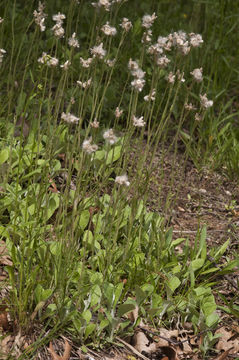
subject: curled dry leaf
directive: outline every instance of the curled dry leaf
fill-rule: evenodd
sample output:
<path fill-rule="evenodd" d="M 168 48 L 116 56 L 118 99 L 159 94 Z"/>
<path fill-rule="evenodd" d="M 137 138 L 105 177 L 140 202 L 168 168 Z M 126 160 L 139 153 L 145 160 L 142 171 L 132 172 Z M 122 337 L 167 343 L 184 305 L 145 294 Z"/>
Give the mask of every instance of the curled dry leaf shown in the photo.
<path fill-rule="evenodd" d="M 150 354 L 155 352 L 156 350 L 156 344 L 154 341 L 150 342 L 150 341 L 145 334 L 142 331 L 138 331 L 133 337 L 133 344 L 136 350 L 140 352 L 140 353 L 144 352 Z"/>
<path fill-rule="evenodd" d="M 221 350 L 225 351 L 229 350 L 229 354 L 238 354 L 239 352 L 239 340 L 238 335 L 229 330 L 227 330 L 223 327 L 214 332 L 217 334 L 221 334 L 222 335 L 217 344 L 216 347 L 217 350 Z M 236 337 L 234 336 L 235 334 L 236 336 Z"/>
<path fill-rule="evenodd" d="M 71 345 L 69 344 L 67 340 L 65 340 L 64 351 L 64 352 L 63 356 L 60 356 L 56 354 L 53 348 L 52 342 L 50 342 L 50 346 L 49 346 L 48 350 L 50 353 L 52 357 L 52 360 L 69 360 L 70 356 L 71 349 Z"/>

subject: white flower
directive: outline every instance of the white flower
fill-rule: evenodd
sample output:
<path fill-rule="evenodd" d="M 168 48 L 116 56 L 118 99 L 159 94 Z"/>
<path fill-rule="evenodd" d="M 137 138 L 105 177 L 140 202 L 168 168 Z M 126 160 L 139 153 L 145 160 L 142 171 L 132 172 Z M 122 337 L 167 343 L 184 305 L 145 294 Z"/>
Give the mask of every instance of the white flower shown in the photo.
<path fill-rule="evenodd" d="M 80 58 L 80 62 L 83 68 L 89 68 L 89 67 L 91 64 L 93 60 L 93 58 L 89 58 L 85 60 L 81 57 Z"/>
<path fill-rule="evenodd" d="M 131 83 L 132 87 L 134 87 L 137 91 L 141 92 L 145 84 L 145 80 L 143 79 L 136 79 L 138 78 L 134 79 Z"/>
<path fill-rule="evenodd" d="M 115 135 L 113 131 L 113 129 L 108 129 L 110 130 L 105 131 L 103 135 L 103 138 L 112 145 L 117 141 L 117 137 Z"/>
<path fill-rule="evenodd" d="M 72 63 L 68 60 L 63 64 L 59 66 L 65 70 L 68 70 L 71 64 Z"/>
<path fill-rule="evenodd" d="M 116 118 L 120 118 L 123 113 L 123 110 L 120 110 L 120 108 L 118 106 L 115 110 L 115 116 Z"/>
<path fill-rule="evenodd" d="M 129 22 L 129 19 L 124 17 L 122 20 L 121 24 L 120 25 L 124 31 L 125 30 L 127 32 L 132 28 L 132 24 L 130 20 Z"/>
<path fill-rule="evenodd" d="M 0 17 L 0 25 L 4 20 L 4 19 Z"/>
<path fill-rule="evenodd" d="M 144 100 L 148 102 L 151 101 L 155 101 L 155 94 L 156 92 L 154 88 L 151 93 L 148 95 L 144 96 Z"/>
<path fill-rule="evenodd" d="M 129 70 L 134 71 L 139 69 L 139 66 L 137 62 L 132 60 L 131 58 L 128 63 L 128 66 Z"/>
<path fill-rule="evenodd" d="M 133 118 L 133 125 L 136 127 L 143 127 L 146 123 L 145 124 L 143 116 L 139 117 L 137 117 L 133 115 L 132 120 Z"/>
<path fill-rule="evenodd" d="M 200 95 L 200 98 L 201 106 L 206 109 L 213 106 L 213 102 L 212 100 L 208 100 L 207 97 L 207 96 L 205 93 L 204 95 Z"/>
<path fill-rule="evenodd" d="M 137 70 L 133 70 L 131 73 L 132 75 L 138 79 L 143 79 L 145 75 L 145 73 L 142 69 L 138 68 Z"/>
<path fill-rule="evenodd" d="M 99 0 L 98 3 L 91 3 L 92 5 L 93 6 L 97 8 L 101 8 L 102 7 L 107 11 L 111 10 L 110 9 L 111 4 L 109 0 Z"/>
<path fill-rule="evenodd" d="M 65 15 L 58 12 L 58 14 L 52 16 L 53 21 L 55 21 L 57 23 L 62 24 L 64 19 L 67 17 Z"/>
<path fill-rule="evenodd" d="M 78 80 L 77 83 L 78 85 L 85 89 L 88 89 L 90 87 L 92 80 L 92 78 L 88 79 L 87 81 L 83 82 L 82 82 Z"/>
<path fill-rule="evenodd" d="M 116 61 L 116 59 L 110 60 L 111 59 L 107 59 L 106 61 L 105 59 L 105 63 L 110 67 L 113 67 Z"/>
<path fill-rule="evenodd" d="M 101 29 L 104 34 L 108 36 L 115 36 L 117 32 L 116 28 L 115 27 L 111 27 L 109 24 L 109 22 L 108 22 L 104 25 L 103 25 Z"/>
<path fill-rule="evenodd" d="M 151 42 L 152 36 L 152 30 L 148 29 L 150 30 L 146 30 L 143 34 L 141 41 L 142 43 L 146 44 Z"/>
<path fill-rule="evenodd" d="M 61 115 L 61 119 L 68 123 L 73 123 L 71 124 L 77 123 L 79 122 L 79 118 L 72 114 L 68 112 L 69 113 L 64 113 L 64 111 Z"/>
<path fill-rule="evenodd" d="M 103 43 L 101 43 L 101 44 L 90 49 L 91 53 L 93 56 L 94 57 L 99 57 L 97 58 L 102 59 L 106 54 L 106 50 L 103 49 Z"/>
<path fill-rule="evenodd" d="M 91 136 L 88 140 L 84 140 L 83 145 L 82 143 L 82 148 L 87 154 L 91 154 L 96 151 L 98 150 L 98 146 L 95 144 L 91 144 L 92 140 L 92 138 Z"/>
<path fill-rule="evenodd" d="M 53 31 L 55 36 L 58 38 L 63 38 L 64 36 L 65 31 L 63 27 L 62 27 L 60 23 L 56 23 L 58 24 L 55 24 L 52 28 Z"/>
<path fill-rule="evenodd" d="M 39 25 L 41 32 L 45 31 L 46 27 L 44 24 L 45 19 L 47 15 L 44 12 L 44 4 L 42 4 L 39 0 L 38 7 L 38 11 L 34 10 L 33 14 L 35 19 L 35 23 L 38 25 Z"/>
<path fill-rule="evenodd" d="M 115 178 L 115 183 L 119 184 L 120 185 L 124 185 L 129 186 L 130 184 L 129 180 L 128 182 L 128 177 L 125 173 L 124 175 L 118 176 Z"/>
<path fill-rule="evenodd" d="M 75 32 L 71 35 L 73 36 L 69 38 L 68 42 L 69 46 L 76 48 L 79 48 L 79 42 L 76 38 L 76 34 Z"/>
<path fill-rule="evenodd" d="M 189 35 L 190 37 L 190 42 L 191 46 L 195 47 L 199 47 L 202 42 L 203 44 L 202 36 L 199 34 L 190 33 Z"/>
<path fill-rule="evenodd" d="M 142 27 L 147 28 L 145 29 L 149 29 L 150 28 L 157 17 L 154 12 L 152 15 L 144 15 L 142 19 Z"/>
<path fill-rule="evenodd" d="M 175 74 L 174 76 L 173 72 L 170 72 L 166 78 L 169 83 L 172 84 L 175 82 Z"/>
<path fill-rule="evenodd" d="M 163 53 L 163 49 L 161 45 L 157 43 L 152 45 L 148 48 L 147 52 L 152 55 L 161 55 Z"/>
<path fill-rule="evenodd" d="M 203 79 L 202 72 L 202 68 L 199 69 L 198 67 L 197 69 L 195 69 L 191 72 L 190 73 L 194 78 L 197 82 L 201 82 Z"/>
<path fill-rule="evenodd" d="M 45 64 L 50 67 L 54 67 L 58 65 L 59 61 L 57 58 L 52 57 L 46 53 L 44 51 L 42 54 L 42 57 L 38 59 L 38 62 L 42 64 Z"/>
<path fill-rule="evenodd" d="M 177 70 L 176 74 L 179 81 L 184 82 L 185 82 L 184 73 L 183 71 L 181 74 L 180 70 Z"/>
<path fill-rule="evenodd" d="M 91 127 L 94 128 L 99 128 L 99 123 L 96 118 L 95 118 L 93 122 L 90 123 Z"/>
<path fill-rule="evenodd" d="M 158 58 L 157 61 L 156 60 L 158 66 L 162 68 L 166 67 L 168 64 L 169 62 L 170 64 L 170 59 L 168 59 L 165 55 L 163 56 Z"/>
<path fill-rule="evenodd" d="M 196 107 L 191 103 L 187 104 L 189 103 L 185 103 L 184 107 L 185 107 L 186 110 L 191 111 L 196 110 Z"/>
<path fill-rule="evenodd" d="M 202 116 L 198 113 L 196 113 L 195 116 L 195 121 L 200 122 L 202 120 Z"/>

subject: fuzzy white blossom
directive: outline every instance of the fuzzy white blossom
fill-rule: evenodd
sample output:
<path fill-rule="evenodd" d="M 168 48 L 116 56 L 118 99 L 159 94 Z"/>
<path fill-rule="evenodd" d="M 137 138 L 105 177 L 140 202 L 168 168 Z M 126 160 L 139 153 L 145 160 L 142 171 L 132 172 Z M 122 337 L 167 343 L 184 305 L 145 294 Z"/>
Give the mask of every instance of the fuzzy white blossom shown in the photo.
<path fill-rule="evenodd" d="M 133 115 L 132 119 L 133 121 L 133 125 L 136 127 L 143 127 L 146 123 L 145 124 L 143 116 L 139 117 L 137 117 Z"/>
<path fill-rule="evenodd" d="M 191 111 L 196 110 L 196 107 L 191 103 L 185 103 L 185 105 L 184 106 L 187 111 Z"/>
<path fill-rule="evenodd" d="M 104 61 L 106 62 L 105 63 L 110 67 L 113 67 L 115 65 L 116 59 L 111 59 L 113 60 L 108 59 Z"/>
<path fill-rule="evenodd" d="M 96 4 L 95 2 L 91 3 L 95 8 L 99 8 L 103 7 L 106 11 L 109 11 L 110 9 L 111 4 L 109 0 L 98 0 L 98 1 Z"/>
<path fill-rule="evenodd" d="M 138 68 L 137 70 L 133 70 L 131 73 L 135 78 L 139 79 L 143 79 L 145 75 L 145 73 L 142 69 Z"/>
<path fill-rule="evenodd" d="M 1 48 L 0 51 L 0 66 L 2 64 L 4 55 L 6 54 L 6 51 L 5 50 Z"/>
<path fill-rule="evenodd" d="M 69 39 L 68 42 L 69 46 L 76 48 L 79 48 L 79 42 L 76 38 L 76 34 L 75 31 Z"/>
<path fill-rule="evenodd" d="M 183 71 L 181 74 L 180 70 L 177 70 L 176 74 L 179 81 L 184 82 L 185 82 L 184 73 Z"/>
<path fill-rule="evenodd" d="M 83 82 L 78 80 L 77 83 L 78 85 L 84 89 L 88 89 L 90 86 L 92 82 L 92 78 L 88 79 L 87 81 Z"/>
<path fill-rule="evenodd" d="M 151 93 L 148 95 L 144 96 L 144 100 L 148 102 L 151 101 L 155 101 L 155 97 L 156 91 L 154 88 Z"/>
<path fill-rule="evenodd" d="M 91 53 L 93 56 L 94 57 L 98 57 L 99 59 L 103 59 L 103 58 L 106 54 L 106 50 L 103 49 L 103 43 L 101 43 L 101 44 L 90 49 Z"/>
<path fill-rule="evenodd" d="M 57 22 L 56 23 L 53 27 L 52 29 L 54 33 L 54 35 L 58 38 L 63 38 L 64 36 L 65 31 L 63 27 L 62 26 L 64 18 L 65 20 L 65 15 L 60 13 L 59 13 L 57 14 L 52 16 L 53 21 Z"/>
<path fill-rule="evenodd" d="M 88 154 L 92 154 L 94 152 L 98 150 L 98 146 L 96 144 L 92 144 L 92 137 L 90 137 L 90 138 L 83 141 L 82 147 L 83 151 L 84 151 Z"/>
<path fill-rule="evenodd" d="M 65 71 L 68 70 L 71 64 L 71 63 L 68 59 L 64 64 L 60 65 L 61 69 L 62 67 L 64 71 L 65 69 Z"/>
<path fill-rule="evenodd" d="M 115 110 L 115 116 L 116 118 L 120 118 L 122 116 L 123 112 L 122 108 L 121 111 L 119 107 L 118 106 Z"/>
<path fill-rule="evenodd" d="M 165 68 L 170 62 L 170 59 L 166 57 L 168 56 L 165 55 L 160 57 L 156 60 L 157 65 L 161 68 Z"/>
<path fill-rule="evenodd" d="M 40 27 L 41 32 L 45 31 L 46 27 L 44 24 L 47 14 L 44 13 L 44 8 L 45 8 L 44 4 L 41 3 L 41 1 L 39 1 L 38 6 L 38 11 L 34 10 L 33 14 L 35 19 L 35 23 Z"/>
<path fill-rule="evenodd" d="M 197 69 L 195 69 L 191 72 L 190 73 L 194 78 L 197 82 L 201 82 L 203 79 L 202 72 L 202 68 L 199 69 L 198 67 Z"/>
<path fill-rule="evenodd" d="M 69 123 L 74 124 L 79 122 L 79 118 L 72 114 L 68 112 L 69 113 L 64 113 L 64 111 L 61 115 L 61 119 L 66 122 Z"/>
<path fill-rule="evenodd" d="M 176 75 L 174 74 L 172 73 L 174 72 L 170 72 L 166 78 L 169 83 L 172 84 L 176 81 L 175 80 Z"/>
<path fill-rule="evenodd" d="M 145 84 L 145 80 L 143 79 L 139 79 L 137 78 L 132 81 L 131 82 L 132 87 L 136 89 L 135 90 L 139 91 L 140 92 L 141 92 Z"/>
<path fill-rule="evenodd" d="M 147 29 L 149 29 L 157 18 L 157 17 L 154 12 L 152 15 L 144 15 L 142 19 L 142 27 L 143 27 Z"/>
<path fill-rule="evenodd" d="M 190 38 L 190 43 L 192 47 L 199 47 L 203 42 L 202 36 L 199 34 L 191 33 L 189 34 Z"/>
<path fill-rule="evenodd" d="M 4 19 L 0 17 L 0 25 L 4 20 Z"/>
<path fill-rule="evenodd" d="M 99 123 L 96 118 L 95 118 L 93 122 L 90 123 L 90 126 L 93 128 L 99 128 Z"/>
<path fill-rule="evenodd" d="M 201 105 L 204 109 L 208 109 L 208 108 L 213 106 L 213 102 L 212 100 L 208 100 L 207 96 L 205 93 L 204 95 L 200 95 L 200 99 Z"/>
<path fill-rule="evenodd" d="M 131 58 L 128 63 L 128 66 L 129 70 L 134 71 L 139 69 L 139 66 L 137 62 L 132 60 Z"/>
<path fill-rule="evenodd" d="M 110 129 L 106 131 L 105 131 L 103 135 L 103 138 L 112 145 L 115 143 L 116 143 L 117 139 L 117 138 L 114 133 L 113 130 L 114 129 Z"/>
<path fill-rule="evenodd" d="M 141 41 L 142 43 L 147 44 L 151 42 L 152 38 L 152 30 L 148 29 L 150 30 L 146 30 L 143 34 Z"/>
<path fill-rule="evenodd" d="M 57 58 L 53 57 L 52 57 L 48 54 L 44 52 L 43 51 L 42 55 L 43 56 L 38 59 L 38 63 L 45 64 L 50 67 L 56 67 L 58 65 L 59 61 Z"/>
<path fill-rule="evenodd" d="M 118 185 L 122 185 L 129 186 L 130 184 L 129 180 L 128 182 L 128 177 L 125 173 L 124 175 L 118 176 L 115 178 L 115 183 L 120 184 Z"/>
<path fill-rule="evenodd" d="M 53 21 L 55 21 L 57 23 L 62 24 L 64 19 L 67 17 L 65 15 L 58 12 L 58 14 L 52 16 Z"/>
<path fill-rule="evenodd" d="M 101 30 L 105 35 L 110 36 L 115 36 L 117 32 L 116 28 L 109 25 L 109 22 L 106 23 L 106 24 L 101 27 Z"/>
<path fill-rule="evenodd" d="M 157 43 L 155 44 L 150 45 L 148 49 L 147 50 L 148 53 L 152 55 L 159 55 L 163 54 L 163 49 L 161 45 Z"/>
<path fill-rule="evenodd" d="M 120 25 L 124 31 L 125 30 L 126 32 L 130 32 L 129 31 L 132 27 L 132 22 L 128 20 L 130 19 L 124 17 L 122 20 L 121 24 Z"/>
<path fill-rule="evenodd" d="M 80 58 L 80 62 L 83 68 L 89 68 L 93 60 L 93 58 L 89 58 L 85 60 L 81 57 Z"/>

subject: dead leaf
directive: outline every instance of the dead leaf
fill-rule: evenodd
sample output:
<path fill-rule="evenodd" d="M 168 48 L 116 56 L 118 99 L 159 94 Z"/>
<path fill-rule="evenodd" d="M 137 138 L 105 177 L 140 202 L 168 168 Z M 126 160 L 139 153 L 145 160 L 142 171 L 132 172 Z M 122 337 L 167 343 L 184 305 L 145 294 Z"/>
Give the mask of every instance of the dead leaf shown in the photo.
<path fill-rule="evenodd" d="M 233 332 L 222 327 L 215 332 L 215 334 L 220 334 L 222 335 L 218 342 L 216 346 L 216 349 L 219 350 L 228 351 L 229 354 L 235 354 L 239 352 L 239 339 L 234 337 L 235 334 Z"/>
<path fill-rule="evenodd" d="M 229 352 L 233 349 L 231 348 L 228 349 L 228 350 L 224 352 L 220 355 L 213 359 L 214 360 L 224 360 L 228 358 L 228 356 Z"/>
<path fill-rule="evenodd" d="M 138 331 L 133 337 L 133 344 L 136 350 L 140 352 L 140 353 L 144 352 L 150 354 L 156 352 L 157 348 L 156 344 L 153 340 L 151 341 L 142 331 Z"/>
<path fill-rule="evenodd" d="M 71 349 L 71 345 L 69 344 L 67 340 L 65 340 L 64 351 L 64 353 L 62 357 L 56 354 L 53 348 L 52 342 L 50 342 L 50 346 L 49 346 L 48 350 L 50 353 L 52 357 L 52 360 L 69 360 L 70 356 Z"/>

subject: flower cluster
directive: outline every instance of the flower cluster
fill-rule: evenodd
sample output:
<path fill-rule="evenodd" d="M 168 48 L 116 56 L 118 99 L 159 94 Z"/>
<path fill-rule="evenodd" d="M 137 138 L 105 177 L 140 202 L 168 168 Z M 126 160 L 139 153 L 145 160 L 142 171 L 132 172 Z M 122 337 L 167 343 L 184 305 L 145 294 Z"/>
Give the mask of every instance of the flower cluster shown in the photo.
<path fill-rule="evenodd" d="M 101 27 L 101 30 L 105 35 L 110 36 L 115 36 L 117 32 L 116 28 L 115 27 L 111 27 L 109 24 L 109 22 L 106 23 L 106 24 Z"/>
<path fill-rule="evenodd" d="M 6 54 L 6 51 L 4 49 L 0 49 L 0 66 L 2 64 L 4 55 Z"/>
<path fill-rule="evenodd" d="M 132 120 L 133 118 L 133 125 L 136 127 L 143 127 L 145 124 L 143 116 L 139 117 L 137 117 L 133 115 Z"/>
<path fill-rule="evenodd" d="M 89 58 L 85 60 L 81 57 L 80 58 L 80 62 L 83 68 L 89 68 L 93 60 L 93 58 Z"/>
<path fill-rule="evenodd" d="M 103 138 L 112 145 L 115 143 L 116 143 L 117 139 L 117 138 L 114 133 L 113 130 L 114 129 L 110 129 L 106 131 L 105 131 L 103 135 Z"/>
<path fill-rule="evenodd" d="M 155 101 L 155 97 L 156 91 L 155 89 L 152 89 L 151 93 L 148 95 L 144 96 L 144 100 L 147 102 L 151 101 Z"/>
<path fill-rule="evenodd" d="M 212 100 L 208 100 L 207 96 L 205 93 L 204 95 L 200 95 L 200 99 L 201 105 L 204 109 L 208 109 L 208 108 L 213 106 L 213 102 Z"/>
<path fill-rule="evenodd" d="M 43 52 L 41 57 L 38 60 L 39 63 L 44 64 L 45 64 L 50 67 L 55 67 L 57 66 L 59 62 L 57 58 L 53 57 L 52 57 L 48 54 L 44 52 Z"/>
<path fill-rule="evenodd" d="M 72 114 L 68 112 L 69 113 L 64 113 L 64 111 L 61 115 L 61 119 L 66 122 L 72 124 L 74 124 L 79 122 L 79 118 Z"/>
<path fill-rule="evenodd" d="M 197 69 L 195 69 L 191 72 L 190 73 L 194 78 L 196 82 L 201 82 L 203 79 L 202 72 L 202 68 L 199 69 L 198 67 Z"/>
<path fill-rule="evenodd" d="M 90 51 L 94 59 L 96 56 L 96 58 L 103 59 L 103 58 L 106 54 L 106 50 L 103 49 L 103 43 L 99 43 L 101 44 L 97 46 L 94 46 L 94 47 L 90 49 Z"/>
<path fill-rule="evenodd" d="M 120 110 L 120 108 L 118 106 L 115 110 L 115 116 L 117 119 L 121 117 L 123 113 L 123 110 Z"/>
<path fill-rule="evenodd" d="M 84 140 L 84 141 L 82 145 L 82 149 L 88 154 L 92 154 L 94 152 L 98 150 L 98 146 L 96 144 L 92 144 L 92 137 L 91 137 L 87 140 L 88 139 Z"/>
<path fill-rule="evenodd" d="M 128 177 L 125 173 L 124 175 L 118 176 L 115 178 L 115 183 L 120 184 L 118 185 L 122 185 L 129 186 L 130 184 L 129 180 L 128 182 Z"/>
<path fill-rule="evenodd" d="M 74 32 L 70 38 L 69 37 L 68 43 L 70 47 L 79 48 L 79 42 L 76 38 L 76 33 Z"/>
<path fill-rule="evenodd" d="M 88 89 L 90 87 L 92 80 L 92 78 L 88 79 L 87 81 L 83 82 L 78 80 L 77 83 L 78 85 L 84 89 Z"/>
<path fill-rule="evenodd" d="M 71 64 L 72 63 L 68 60 L 63 64 L 59 66 L 65 70 L 65 71 L 68 70 Z"/>
<path fill-rule="evenodd" d="M 52 29 L 54 33 L 54 35 L 58 38 L 63 38 L 65 32 L 63 26 L 62 28 L 63 20 L 66 18 L 64 14 L 61 14 L 59 13 L 55 15 L 54 14 L 52 18 L 56 23 L 53 27 Z"/>
<path fill-rule="evenodd" d="M 129 19 L 124 17 L 122 20 L 121 24 L 120 25 L 124 31 L 129 32 L 129 31 L 132 27 L 132 24 L 130 20 L 129 22 Z"/>
<path fill-rule="evenodd" d="M 130 59 L 128 65 L 129 70 L 130 70 L 132 75 L 134 78 L 134 79 L 131 83 L 132 87 L 136 89 L 137 91 L 141 92 L 145 84 L 145 78 L 144 80 L 145 73 L 139 66 L 137 62 Z"/>
<path fill-rule="evenodd" d="M 38 11 L 34 10 L 33 14 L 35 19 L 35 23 L 40 27 L 41 32 L 45 31 L 46 27 L 44 24 L 46 16 L 47 16 L 44 12 L 44 4 L 40 3 L 42 2 L 40 0 L 38 6 Z"/>
<path fill-rule="evenodd" d="M 90 4 L 96 8 L 100 8 L 102 7 L 107 11 L 111 10 L 110 9 L 111 4 L 109 0 L 99 0 L 97 1 L 99 2 L 95 3 L 94 2 Z"/>

